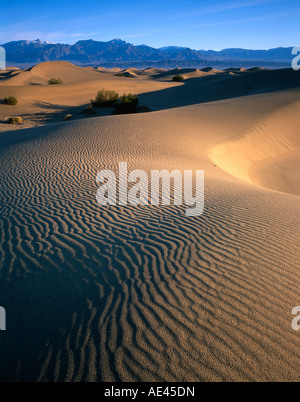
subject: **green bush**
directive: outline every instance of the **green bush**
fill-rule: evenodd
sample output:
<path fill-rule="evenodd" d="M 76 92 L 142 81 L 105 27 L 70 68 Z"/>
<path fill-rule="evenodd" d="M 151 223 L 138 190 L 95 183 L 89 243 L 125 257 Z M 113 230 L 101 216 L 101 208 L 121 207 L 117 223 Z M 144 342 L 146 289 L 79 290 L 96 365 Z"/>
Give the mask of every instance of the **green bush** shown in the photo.
<path fill-rule="evenodd" d="M 125 94 L 121 96 L 120 101 L 116 109 L 115 114 L 124 114 L 133 113 L 137 112 L 137 110 L 139 99 L 137 95 L 134 95 L 130 93 L 129 94 Z"/>
<path fill-rule="evenodd" d="M 56 85 L 63 84 L 63 83 L 62 79 L 58 78 L 52 78 L 48 80 L 48 85 Z"/>
<path fill-rule="evenodd" d="M 91 100 L 92 105 L 93 105 L 98 108 L 105 107 L 116 107 L 118 104 L 119 98 L 119 94 L 116 92 L 112 90 L 99 90 L 96 97 L 94 100 Z"/>
<path fill-rule="evenodd" d="M 8 118 L 8 123 L 11 124 L 21 124 L 23 123 L 23 119 L 21 117 L 17 116 L 12 116 Z"/>
<path fill-rule="evenodd" d="M 181 75 L 177 75 L 173 77 L 172 80 L 176 82 L 180 82 L 184 81 L 184 77 Z"/>
<path fill-rule="evenodd" d="M 3 101 L 4 101 L 4 104 L 11 105 L 17 105 L 18 101 L 16 97 L 12 96 L 7 96 L 9 97 L 5 97 Z"/>
<path fill-rule="evenodd" d="M 94 109 L 94 108 L 93 104 L 90 104 L 88 105 L 82 109 L 81 113 L 89 115 L 92 115 L 96 113 Z"/>
<path fill-rule="evenodd" d="M 67 114 L 64 118 L 64 121 L 68 121 L 72 119 L 73 116 L 71 114 Z"/>

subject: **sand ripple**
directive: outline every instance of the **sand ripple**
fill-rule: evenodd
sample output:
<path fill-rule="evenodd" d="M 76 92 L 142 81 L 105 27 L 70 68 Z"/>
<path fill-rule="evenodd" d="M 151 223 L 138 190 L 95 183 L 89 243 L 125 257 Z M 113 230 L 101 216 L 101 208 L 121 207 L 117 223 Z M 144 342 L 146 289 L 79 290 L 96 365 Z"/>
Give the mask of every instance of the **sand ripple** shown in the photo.
<path fill-rule="evenodd" d="M 19 131 L 14 145 L 2 145 L 0 157 L 1 186 L 0 253 L 0 305 L 6 306 L 8 320 L 6 333 L 1 333 L 0 352 L 1 380 L 80 381 L 114 381 L 273 380 L 300 380 L 299 336 L 291 328 L 291 309 L 299 304 L 300 218 L 299 197 L 259 189 L 249 184 L 207 175 L 205 214 L 200 217 L 186 219 L 183 207 L 101 207 L 96 204 L 96 174 L 103 167 L 114 168 L 120 160 L 127 160 L 131 166 L 147 169 L 157 162 L 167 168 L 181 162 L 181 154 L 161 136 L 155 137 L 146 124 L 142 150 L 137 146 L 140 135 L 135 129 L 144 117 L 138 116 L 129 118 L 121 117 L 97 119 L 32 130 L 29 139 L 27 132 Z M 189 162 L 198 168 L 196 159 Z"/>

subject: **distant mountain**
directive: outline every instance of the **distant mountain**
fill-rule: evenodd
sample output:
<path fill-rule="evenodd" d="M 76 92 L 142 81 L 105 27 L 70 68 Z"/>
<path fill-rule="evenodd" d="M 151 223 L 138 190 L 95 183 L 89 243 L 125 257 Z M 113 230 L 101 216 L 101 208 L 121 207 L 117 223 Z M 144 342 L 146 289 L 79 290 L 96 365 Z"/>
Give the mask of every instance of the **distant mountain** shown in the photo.
<path fill-rule="evenodd" d="M 117 66 L 125 68 L 129 66 L 146 67 L 150 66 L 161 67 L 171 67 L 179 66 L 201 67 L 209 65 L 214 67 L 227 66 L 233 67 L 238 66 L 250 67 L 257 66 L 274 68 L 285 67 L 290 67 L 292 58 L 292 48 L 279 48 L 266 50 L 227 49 L 220 51 L 206 50 L 195 50 L 188 48 L 172 46 L 158 49 L 143 45 L 136 46 L 119 39 L 115 39 L 109 42 L 105 42 L 90 40 L 83 40 L 79 41 L 73 45 L 56 43 L 44 42 L 38 39 L 33 41 L 22 40 L 9 42 L 2 45 L 6 50 L 8 65 L 27 66 L 33 65 L 44 61 L 65 60 L 81 66 L 88 65 L 96 66 L 115 67 Z"/>

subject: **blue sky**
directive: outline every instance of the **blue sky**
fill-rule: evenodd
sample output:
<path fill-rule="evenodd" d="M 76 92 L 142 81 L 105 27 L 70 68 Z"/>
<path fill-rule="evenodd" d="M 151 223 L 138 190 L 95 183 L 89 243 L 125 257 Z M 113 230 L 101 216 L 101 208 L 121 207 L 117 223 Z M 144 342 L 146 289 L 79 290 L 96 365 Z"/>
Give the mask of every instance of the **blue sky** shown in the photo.
<path fill-rule="evenodd" d="M 169 45 L 186 46 L 195 49 L 209 49 L 220 50 L 225 48 L 238 47 L 257 49 L 267 49 L 282 46 L 300 46 L 299 24 L 300 20 L 300 0 L 294 0 L 214 0 L 210 1 L 192 0 L 153 0 L 149 1 L 141 0 L 87 1 L 81 0 L 53 1 L 21 0 L 15 0 L 11 2 L 1 2 L 0 9 L 1 22 L 0 29 L 0 43 L 22 39 L 33 40 L 37 38 L 48 41 L 73 44 L 79 40 L 88 39 L 107 41 L 115 38 L 119 38 L 135 44 L 145 44 L 155 47 L 160 47 Z"/>

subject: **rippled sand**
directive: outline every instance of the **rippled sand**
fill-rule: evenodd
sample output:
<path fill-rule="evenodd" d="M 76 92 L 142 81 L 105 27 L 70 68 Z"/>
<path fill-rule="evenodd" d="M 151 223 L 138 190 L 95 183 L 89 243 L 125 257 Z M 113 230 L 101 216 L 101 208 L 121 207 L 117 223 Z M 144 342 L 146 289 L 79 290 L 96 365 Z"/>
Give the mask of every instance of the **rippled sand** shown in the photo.
<path fill-rule="evenodd" d="M 192 102 L 196 90 L 202 88 L 201 77 L 185 85 L 185 94 L 191 91 L 191 101 L 186 106 L 139 115 L 99 117 L 0 134 L 0 305 L 6 308 L 8 330 L 0 332 L 0 379 L 16 381 L 251 381 L 300 381 L 299 334 L 291 329 L 291 309 L 299 304 L 300 218 L 299 185 L 299 129 L 294 127 L 299 115 L 299 88 L 225 99 L 201 104 Z M 205 169 L 205 212 L 201 217 L 187 218 L 184 206 L 100 207 L 96 202 L 96 175 L 102 168 L 117 170 L 119 161 L 127 161 L 130 169 Z M 168 95 L 157 93 L 158 105 Z M 150 93 L 148 100 L 154 102 L 155 96 Z"/>

